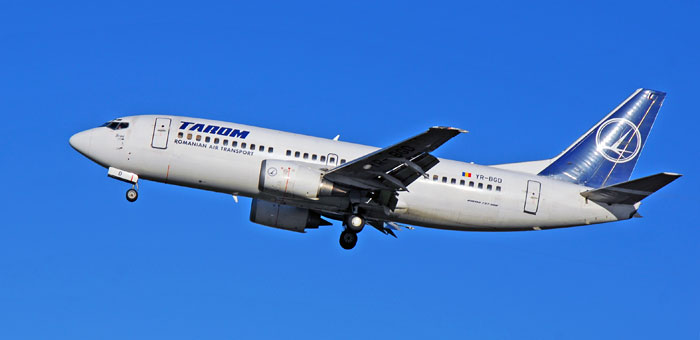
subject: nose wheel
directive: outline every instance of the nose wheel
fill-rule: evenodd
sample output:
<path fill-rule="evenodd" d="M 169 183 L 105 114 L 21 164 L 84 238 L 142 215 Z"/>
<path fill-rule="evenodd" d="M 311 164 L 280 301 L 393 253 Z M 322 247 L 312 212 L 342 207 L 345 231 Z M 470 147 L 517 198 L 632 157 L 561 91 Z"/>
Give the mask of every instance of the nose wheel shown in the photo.
<path fill-rule="evenodd" d="M 127 190 L 126 194 L 126 198 L 129 202 L 133 202 L 137 200 L 138 196 L 138 191 L 134 188 L 130 188 L 132 189 Z"/>
<path fill-rule="evenodd" d="M 339 242 L 341 246 L 341 247 L 348 250 L 354 248 L 357 242 L 358 238 L 356 233 L 348 230 L 346 230 L 341 233 Z"/>

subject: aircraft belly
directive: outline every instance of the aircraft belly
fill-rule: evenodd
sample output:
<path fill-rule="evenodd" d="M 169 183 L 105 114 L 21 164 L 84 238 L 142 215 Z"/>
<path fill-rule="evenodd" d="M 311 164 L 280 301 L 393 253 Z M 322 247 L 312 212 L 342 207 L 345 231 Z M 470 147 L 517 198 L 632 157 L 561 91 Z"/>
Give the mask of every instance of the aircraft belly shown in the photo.
<path fill-rule="evenodd" d="M 154 151 L 145 149 L 130 149 L 126 158 L 120 162 L 113 164 L 112 166 L 133 172 L 137 174 L 142 178 L 156 181 L 163 182 L 167 175 L 169 162 L 170 164 L 171 155 L 163 150 Z"/>
<path fill-rule="evenodd" d="M 168 178 L 168 182 L 182 182 L 189 183 L 196 187 L 207 188 L 211 190 L 233 194 L 238 193 L 244 196 L 252 196 L 258 193 L 258 188 L 257 188 L 259 169 L 252 169 L 251 164 L 246 162 L 236 162 L 226 158 L 214 157 L 189 157 L 186 159 L 175 159 L 171 164 Z"/>
<path fill-rule="evenodd" d="M 406 207 L 403 211 L 397 211 L 393 218 L 400 222 L 421 226 L 430 227 L 456 227 L 462 225 L 460 217 L 461 214 L 459 200 L 455 199 L 455 194 L 459 194 L 453 189 L 448 191 L 444 188 L 438 186 L 421 183 L 416 183 L 411 188 L 412 192 L 404 192 L 399 195 L 399 202 Z"/>
<path fill-rule="evenodd" d="M 185 150 L 174 144 L 165 150 L 145 148 L 140 150 L 136 149 L 134 153 L 138 158 L 137 166 L 132 167 L 140 177 L 151 180 L 166 183 L 231 194 L 237 193 L 243 196 L 254 196 L 259 192 L 257 187 L 259 171 L 259 162 L 251 160 L 245 162 L 236 160 L 229 155 L 220 155 L 204 150 L 198 151 Z"/>
<path fill-rule="evenodd" d="M 405 212 L 396 214 L 392 219 L 398 222 L 426 227 L 457 230 L 488 231 L 511 231 L 544 229 L 575 226 L 607 222 L 630 218 L 637 209 L 631 206 L 616 205 L 608 206 L 585 200 L 580 194 L 582 187 L 541 178 L 535 178 L 543 183 L 537 214 L 528 213 L 523 210 L 526 196 L 527 177 L 508 187 L 509 191 L 487 193 L 458 187 L 443 186 L 439 184 L 422 183 L 412 186 L 410 193 L 401 193 L 399 200 L 408 206 Z"/>

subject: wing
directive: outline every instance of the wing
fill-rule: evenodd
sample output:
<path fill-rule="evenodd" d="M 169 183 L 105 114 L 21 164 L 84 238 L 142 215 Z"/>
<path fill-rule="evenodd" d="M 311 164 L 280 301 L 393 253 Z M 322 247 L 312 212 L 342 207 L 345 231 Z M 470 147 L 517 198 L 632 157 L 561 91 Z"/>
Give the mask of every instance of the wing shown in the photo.
<path fill-rule="evenodd" d="M 396 192 L 397 191 L 408 191 L 407 187 L 420 176 L 427 176 L 425 173 L 439 162 L 437 158 L 429 154 L 454 136 L 468 131 L 449 127 L 432 127 L 428 131 L 386 148 L 381 149 L 351 161 L 333 169 L 324 175 L 325 179 L 348 186 L 363 190 Z"/>

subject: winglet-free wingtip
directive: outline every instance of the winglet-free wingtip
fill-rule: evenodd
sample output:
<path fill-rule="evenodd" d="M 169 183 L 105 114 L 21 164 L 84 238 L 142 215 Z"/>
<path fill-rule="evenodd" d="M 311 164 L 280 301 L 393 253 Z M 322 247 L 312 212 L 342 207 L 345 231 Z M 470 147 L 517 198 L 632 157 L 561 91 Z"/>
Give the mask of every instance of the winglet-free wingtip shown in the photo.
<path fill-rule="evenodd" d="M 450 130 L 453 131 L 457 131 L 460 133 L 468 133 L 469 131 L 462 129 L 454 127 L 438 126 L 434 126 L 430 129 Z"/>

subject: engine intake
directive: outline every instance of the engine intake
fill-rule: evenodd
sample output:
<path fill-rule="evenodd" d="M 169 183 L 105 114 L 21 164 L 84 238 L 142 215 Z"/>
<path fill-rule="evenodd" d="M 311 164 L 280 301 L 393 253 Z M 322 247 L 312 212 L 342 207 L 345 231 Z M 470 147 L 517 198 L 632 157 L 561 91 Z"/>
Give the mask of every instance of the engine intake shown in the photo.
<path fill-rule="evenodd" d="M 322 174 L 321 170 L 310 167 L 304 163 L 275 160 L 264 160 L 261 164 L 261 169 L 259 177 L 259 190 L 263 192 L 276 194 L 285 197 L 300 197 L 310 199 L 315 199 L 326 196 L 341 196 L 347 194 L 347 191 L 337 187 L 331 182 L 322 178 Z"/>

